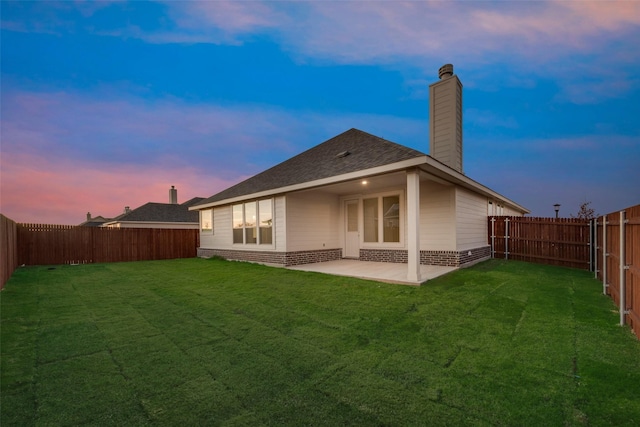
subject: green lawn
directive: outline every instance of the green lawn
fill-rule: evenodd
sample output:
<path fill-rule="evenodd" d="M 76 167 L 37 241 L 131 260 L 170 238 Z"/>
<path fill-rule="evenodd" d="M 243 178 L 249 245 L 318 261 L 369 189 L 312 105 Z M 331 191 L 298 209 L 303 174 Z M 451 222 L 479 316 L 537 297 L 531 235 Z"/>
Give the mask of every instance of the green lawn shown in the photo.
<path fill-rule="evenodd" d="M 617 326 L 619 316 L 611 300 L 601 294 L 601 286 L 588 272 L 516 262 L 492 261 L 452 273 L 416 288 L 218 260 L 188 259 L 180 260 L 17 269 L 0 295 L 2 324 L 1 425 L 111 425 L 124 426 L 161 425 L 367 425 L 505 425 L 510 426 L 615 425 L 640 426 L 640 343 L 626 327 Z"/>

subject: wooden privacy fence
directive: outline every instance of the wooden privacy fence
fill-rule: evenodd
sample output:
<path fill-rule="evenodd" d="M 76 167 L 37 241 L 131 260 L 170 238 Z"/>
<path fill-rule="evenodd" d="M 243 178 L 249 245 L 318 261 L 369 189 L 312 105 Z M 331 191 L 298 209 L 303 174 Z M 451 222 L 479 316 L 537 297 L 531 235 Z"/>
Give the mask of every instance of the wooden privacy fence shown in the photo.
<path fill-rule="evenodd" d="M 546 218 L 524 217 L 495 216 L 488 219 L 488 234 L 493 258 L 502 258 L 591 270 L 592 266 L 591 243 L 592 226 L 589 220 L 565 218 Z"/>
<path fill-rule="evenodd" d="M 15 222 L 1 214 L 0 215 L 0 289 L 2 289 L 13 273 L 18 266 L 19 265 L 17 255 L 17 226 Z"/>
<path fill-rule="evenodd" d="M 17 253 L 18 265 L 45 265 L 155 260 L 196 257 L 200 230 L 188 229 L 117 228 L 86 227 L 61 225 L 30 224 L 17 224 Z"/>
<path fill-rule="evenodd" d="M 595 223 L 595 245 L 596 249 L 595 264 L 595 275 L 603 284 L 603 293 L 610 296 L 619 308 L 620 320 L 620 325 L 629 324 L 638 338 L 640 338 L 640 204 L 626 209 L 598 217 Z"/>

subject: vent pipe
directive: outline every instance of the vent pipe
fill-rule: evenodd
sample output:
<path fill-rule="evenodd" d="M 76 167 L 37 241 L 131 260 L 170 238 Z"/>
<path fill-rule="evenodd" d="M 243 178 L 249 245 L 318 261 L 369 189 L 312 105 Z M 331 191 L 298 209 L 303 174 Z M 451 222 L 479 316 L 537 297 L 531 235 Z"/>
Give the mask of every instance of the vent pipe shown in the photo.
<path fill-rule="evenodd" d="M 441 67 L 440 68 L 438 72 L 439 78 L 441 80 L 445 78 L 450 77 L 453 75 L 453 65 L 451 64 L 446 64 Z"/>
<path fill-rule="evenodd" d="M 178 204 L 177 193 L 177 189 L 174 188 L 176 187 L 172 185 L 170 190 L 169 191 L 169 203 L 172 204 Z"/>

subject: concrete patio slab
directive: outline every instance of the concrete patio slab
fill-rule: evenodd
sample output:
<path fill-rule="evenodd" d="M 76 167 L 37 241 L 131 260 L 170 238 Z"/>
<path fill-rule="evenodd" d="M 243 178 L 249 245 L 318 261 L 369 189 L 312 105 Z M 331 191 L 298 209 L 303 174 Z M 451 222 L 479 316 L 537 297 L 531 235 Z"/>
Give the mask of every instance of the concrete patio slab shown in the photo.
<path fill-rule="evenodd" d="M 407 281 L 407 264 L 396 263 L 374 262 L 345 259 L 340 260 L 292 266 L 286 268 L 294 270 L 318 272 L 333 275 L 354 277 L 384 282 L 401 284 L 418 285 L 426 281 L 458 269 L 454 267 L 421 265 L 422 282 Z"/>

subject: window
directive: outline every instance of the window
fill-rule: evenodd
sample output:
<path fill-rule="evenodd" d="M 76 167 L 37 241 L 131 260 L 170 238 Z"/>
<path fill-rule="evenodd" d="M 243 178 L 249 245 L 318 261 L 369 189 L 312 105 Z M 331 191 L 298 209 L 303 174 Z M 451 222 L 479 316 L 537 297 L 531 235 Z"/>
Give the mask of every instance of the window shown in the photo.
<path fill-rule="evenodd" d="M 400 195 L 391 195 L 386 196 L 363 199 L 364 238 L 364 242 L 369 243 L 400 243 Z M 382 221 L 378 220 L 382 217 Z"/>
<path fill-rule="evenodd" d="M 261 200 L 258 206 L 260 222 L 259 221 L 259 226 L 260 234 L 259 232 L 260 240 L 260 244 L 272 244 L 273 215 L 272 214 L 272 199 L 266 200 Z"/>
<path fill-rule="evenodd" d="M 364 199 L 363 204 L 364 216 L 363 214 L 364 222 L 364 242 L 378 242 L 378 198 L 372 198 L 370 199 Z"/>
<path fill-rule="evenodd" d="M 232 210 L 233 244 L 273 244 L 273 199 L 264 200 L 247 202 L 243 204 L 233 205 Z"/>
<path fill-rule="evenodd" d="M 244 207 L 245 235 L 245 244 L 257 244 L 257 223 L 256 218 L 257 212 L 257 203 L 255 202 L 244 203 Z"/>
<path fill-rule="evenodd" d="M 244 224 L 243 205 L 234 205 L 232 214 L 233 218 L 233 244 L 240 244 L 244 243 L 243 237 L 244 229 Z"/>
<path fill-rule="evenodd" d="M 384 214 L 383 221 L 383 242 L 400 242 L 400 224 L 399 201 L 399 196 L 390 196 L 388 197 L 383 197 L 383 210 Z"/>
<path fill-rule="evenodd" d="M 200 217 L 201 231 L 204 232 L 212 232 L 213 230 L 213 209 L 207 209 L 209 210 L 204 210 L 200 211 Z"/>

